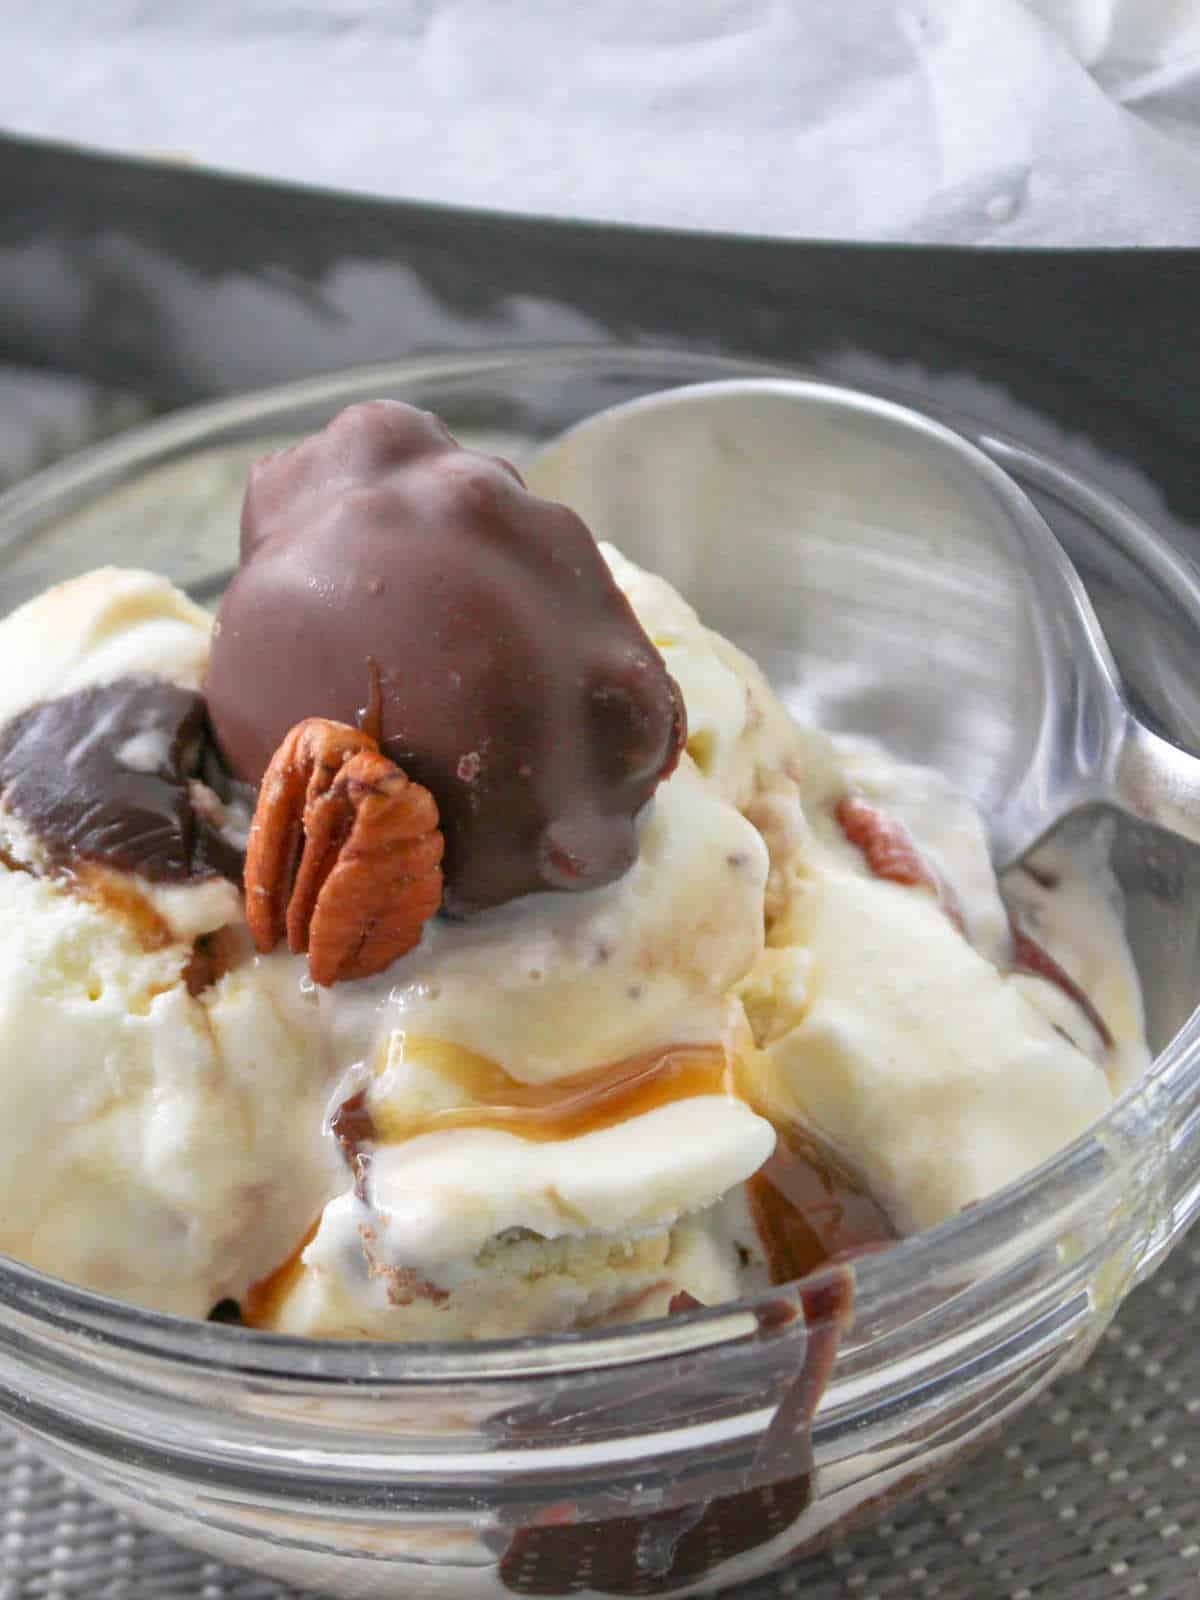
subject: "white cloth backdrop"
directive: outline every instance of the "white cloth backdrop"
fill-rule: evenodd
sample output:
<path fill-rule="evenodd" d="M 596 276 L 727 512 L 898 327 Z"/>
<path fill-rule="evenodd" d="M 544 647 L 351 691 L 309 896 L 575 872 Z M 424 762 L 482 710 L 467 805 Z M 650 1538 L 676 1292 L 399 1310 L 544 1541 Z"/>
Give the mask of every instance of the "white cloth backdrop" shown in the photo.
<path fill-rule="evenodd" d="M 1200 0 L 414 0 L 89 0 L 0 5 L 0 129 L 398 198 L 629 222 L 807 237 L 1035 245 L 1200 244 Z"/>

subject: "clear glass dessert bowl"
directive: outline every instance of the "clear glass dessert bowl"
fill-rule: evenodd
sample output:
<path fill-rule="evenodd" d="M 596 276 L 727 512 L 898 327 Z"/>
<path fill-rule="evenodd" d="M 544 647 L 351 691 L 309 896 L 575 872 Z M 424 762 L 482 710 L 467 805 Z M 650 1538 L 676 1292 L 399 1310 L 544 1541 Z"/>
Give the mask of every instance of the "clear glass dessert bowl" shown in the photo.
<path fill-rule="evenodd" d="M 1126 896 L 1129 936 L 1145 991 L 1154 1069 L 1100 1125 L 1018 1185 L 890 1249 L 745 1301 L 624 1329 L 463 1346 L 307 1341 L 148 1314 L 0 1260 L 0 1412 L 58 1466 L 134 1517 L 224 1558 L 336 1596 L 685 1593 L 717 1589 L 780 1566 L 934 1479 L 994 1434 L 1056 1376 L 1085 1359 L 1127 1291 L 1155 1267 L 1200 1206 L 1199 850 L 1122 816 L 1115 821 L 1114 862 Z M 461 437 L 518 457 L 594 410 L 662 387 L 769 370 L 713 357 L 607 347 L 421 360 L 321 379 L 193 411 L 137 431 L 41 474 L 0 501 L 0 598 L 4 611 L 57 579 L 107 561 L 157 568 L 204 600 L 218 595 L 233 560 L 238 504 L 248 463 L 268 445 L 311 430 L 348 402 L 387 394 L 437 410 Z M 1200 702 L 1189 667 L 1200 647 L 1200 581 L 1156 531 L 1060 466 L 1008 439 L 974 438 L 1036 498 L 1084 577 L 1137 711 L 1171 740 L 1200 749 Z M 751 527 L 731 546 L 641 552 L 788 690 L 803 655 L 783 586 L 763 582 Z M 823 709 L 845 730 L 882 733 L 900 754 L 927 760 L 937 752 L 907 747 L 895 691 L 900 664 L 842 663 Z M 970 728 L 944 728 L 946 749 L 969 749 Z"/>

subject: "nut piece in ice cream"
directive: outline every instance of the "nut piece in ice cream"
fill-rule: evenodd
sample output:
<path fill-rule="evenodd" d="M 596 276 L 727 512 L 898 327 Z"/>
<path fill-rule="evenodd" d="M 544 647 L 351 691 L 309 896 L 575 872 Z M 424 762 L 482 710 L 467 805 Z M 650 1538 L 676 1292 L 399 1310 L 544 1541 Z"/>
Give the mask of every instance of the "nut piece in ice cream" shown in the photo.
<path fill-rule="evenodd" d="M 909 834 L 897 821 L 856 794 L 846 794 L 835 807 L 836 818 L 849 842 L 861 850 L 870 869 L 877 877 L 903 885 L 922 888 L 938 896 L 939 887 L 936 877 L 917 849 Z"/>
<path fill-rule="evenodd" d="M 286 932 L 292 953 L 308 952 L 311 976 L 320 985 L 373 975 L 413 948 L 441 900 L 443 842 L 433 797 L 381 754 L 370 735 L 345 725 L 313 718 L 294 727 L 275 754 L 264 777 L 248 842 L 246 868 L 247 920 L 258 949 L 267 954 Z"/>
<path fill-rule="evenodd" d="M 240 567 L 221 608 L 205 687 L 214 728 L 225 756 L 238 776 L 257 784 L 290 728 L 314 715 L 353 726 L 370 703 L 380 749 L 435 797 L 445 839 L 445 909 L 458 916 L 538 890 L 591 888 L 620 877 L 637 857 L 636 815 L 677 761 L 687 735 L 682 697 L 582 521 L 571 510 L 530 494 L 516 470 L 498 459 L 460 448 L 437 418 L 394 401 L 376 401 L 349 407 L 314 437 L 262 460 L 253 470 L 243 509 Z"/>

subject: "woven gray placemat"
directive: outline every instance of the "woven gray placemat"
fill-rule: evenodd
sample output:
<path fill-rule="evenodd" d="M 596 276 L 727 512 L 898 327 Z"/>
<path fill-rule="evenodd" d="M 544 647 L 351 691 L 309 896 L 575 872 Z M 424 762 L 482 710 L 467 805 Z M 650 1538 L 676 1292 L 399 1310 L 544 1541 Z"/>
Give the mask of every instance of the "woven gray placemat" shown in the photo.
<path fill-rule="evenodd" d="M 1156 1277 L 1131 1296 L 1085 1370 L 1054 1386 L 1010 1432 L 945 1484 L 837 1549 L 742 1590 L 743 1600 L 908 1600 L 1140 1600 L 1187 1600 L 1200 1595 L 1200 1509 L 1195 1484 L 1200 1454 L 1200 1229 L 1180 1246 Z M 215 1564 L 140 1529 L 67 1484 L 22 1443 L 0 1432 L 0 1600 L 299 1600 L 299 1591 Z"/>

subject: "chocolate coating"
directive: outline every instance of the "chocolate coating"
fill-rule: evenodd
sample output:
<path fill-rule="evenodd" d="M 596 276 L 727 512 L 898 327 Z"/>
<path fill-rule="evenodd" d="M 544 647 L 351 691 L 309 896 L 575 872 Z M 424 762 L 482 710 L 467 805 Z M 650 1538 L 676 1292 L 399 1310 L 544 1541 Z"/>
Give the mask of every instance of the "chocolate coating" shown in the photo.
<path fill-rule="evenodd" d="M 242 513 L 241 566 L 221 606 L 206 685 L 210 714 L 221 749 L 236 775 L 256 784 L 289 728 L 313 715 L 353 724 L 373 708 L 382 749 L 437 800 L 445 839 L 446 910 L 461 915 L 538 889 L 587 889 L 615 879 L 637 859 L 635 816 L 676 762 L 686 736 L 683 700 L 580 519 L 567 508 L 533 496 L 509 463 L 460 448 L 437 418 L 396 401 L 374 401 L 347 408 L 319 434 L 259 461 L 252 471 Z"/>
<path fill-rule="evenodd" d="M 52 859 L 68 866 L 73 860 L 93 860 L 161 883 L 222 875 L 241 884 L 242 855 L 212 824 L 193 810 L 190 781 L 213 778 L 204 702 L 200 695 L 150 677 L 130 677 L 31 706 L 0 728 L 0 803 L 39 839 Z"/>

